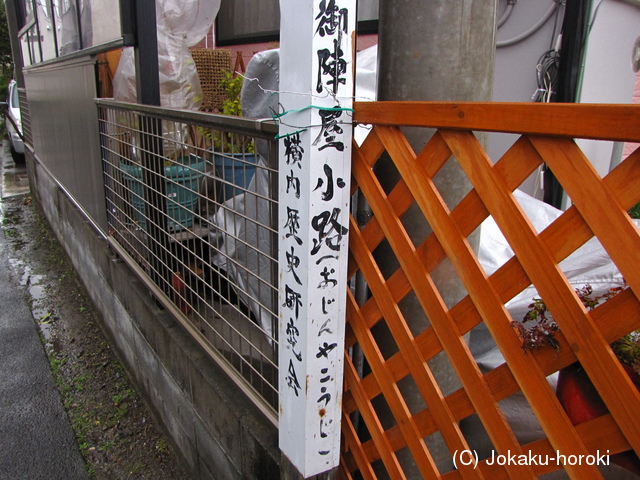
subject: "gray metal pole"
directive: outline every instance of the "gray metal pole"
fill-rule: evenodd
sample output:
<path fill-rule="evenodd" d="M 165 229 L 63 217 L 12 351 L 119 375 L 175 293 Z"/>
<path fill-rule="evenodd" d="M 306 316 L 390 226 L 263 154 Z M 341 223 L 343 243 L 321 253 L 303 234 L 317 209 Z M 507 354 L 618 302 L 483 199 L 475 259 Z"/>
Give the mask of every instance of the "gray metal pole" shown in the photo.
<path fill-rule="evenodd" d="M 167 212 L 162 123 L 159 118 L 141 114 L 139 118 L 140 132 L 142 177 L 145 188 L 146 207 L 145 212 L 147 218 L 146 227 L 149 237 L 154 240 L 150 245 L 152 253 L 150 260 L 153 279 L 166 293 L 170 289 L 170 273 L 168 253 L 170 246 L 167 222 Z M 138 0 L 134 5 L 136 39 L 135 54 L 137 99 L 139 104 L 161 106 L 158 55 L 156 11 L 156 0 Z"/>
<path fill-rule="evenodd" d="M 378 100 L 427 101 L 490 101 L 492 97 L 495 45 L 496 0 L 380 0 L 378 76 Z M 450 160 L 433 180 L 451 210 L 469 191 L 470 185 L 456 161 Z M 433 278 L 448 306 L 452 306 L 467 293 L 450 264 L 444 263 L 433 272 Z M 445 396 L 460 387 L 460 383 L 446 356 L 440 355 L 428 362 Z M 432 231 L 418 208 L 413 208 L 404 215 L 403 222 L 416 246 Z M 429 322 L 416 298 L 406 298 L 401 304 L 401 308 L 414 334 L 425 329 Z M 426 440 L 440 470 L 444 472 L 452 469 L 450 454 L 439 435 L 433 435 Z M 403 381 L 400 386 L 412 412 L 423 406 L 422 397 L 413 382 Z M 406 129 L 405 133 L 415 151 L 419 152 L 434 133 L 423 129 Z M 384 273 L 388 274 L 397 268 L 397 262 L 391 252 L 382 247 L 374 253 Z M 384 188 L 391 188 L 398 179 L 391 161 L 387 160 L 377 166 L 379 177 L 387 182 Z M 409 479 L 416 474 L 411 455 L 400 456 Z M 477 232 L 468 239 L 477 250 L 478 237 Z"/>
<path fill-rule="evenodd" d="M 155 0 L 140 0 L 135 3 L 136 47 L 135 54 L 137 89 L 138 102 L 145 105 L 150 105 L 161 106 L 158 64 L 157 28 L 156 15 L 156 7 Z"/>

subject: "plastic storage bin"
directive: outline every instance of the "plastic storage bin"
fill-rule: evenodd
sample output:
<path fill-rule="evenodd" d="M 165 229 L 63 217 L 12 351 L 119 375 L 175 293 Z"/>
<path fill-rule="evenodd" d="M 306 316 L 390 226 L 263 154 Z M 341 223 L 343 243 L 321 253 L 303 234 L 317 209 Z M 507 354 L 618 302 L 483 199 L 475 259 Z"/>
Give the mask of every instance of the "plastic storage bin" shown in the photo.
<path fill-rule="evenodd" d="M 227 156 L 227 155 L 214 154 L 215 169 L 218 175 L 223 181 L 223 197 L 224 201 L 242 193 L 249 185 L 255 173 L 256 168 L 255 163 L 256 159 L 254 154 L 235 154 Z"/>
<path fill-rule="evenodd" d="M 185 156 L 178 160 L 180 164 L 165 166 L 165 191 L 167 198 L 167 212 L 168 218 L 167 229 L 177 231 L 193 226 L 194 211 L 198 203 L 198 191 L 205 167 L 205 161 L 201 158 L 193 155 Z M 142 181 L 142 168 L 138 165 L 125 164 L 121 163 L 125 183 L 130 190 L 130 199 L 133 206 L 136 219 L 142 228 L 146 228 L 144 185 Z"/>

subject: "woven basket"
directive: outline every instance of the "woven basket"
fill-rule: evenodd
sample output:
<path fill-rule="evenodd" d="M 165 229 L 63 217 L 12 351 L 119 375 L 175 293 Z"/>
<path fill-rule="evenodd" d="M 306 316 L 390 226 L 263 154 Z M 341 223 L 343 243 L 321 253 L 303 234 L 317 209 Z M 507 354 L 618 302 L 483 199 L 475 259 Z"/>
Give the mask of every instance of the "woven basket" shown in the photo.
<path fill-rule="evenodd" d="M 219 86 L 225 72 L 232 72 L 232 55 L 230 50 L 221 49 L 191 48 L 191 52 L 199 77 L 203 93 L 203 102 L 201 108 L 202 111 L 212 112 L 221 110 L 223 101 L 226 95 L 224 89 Z"/>

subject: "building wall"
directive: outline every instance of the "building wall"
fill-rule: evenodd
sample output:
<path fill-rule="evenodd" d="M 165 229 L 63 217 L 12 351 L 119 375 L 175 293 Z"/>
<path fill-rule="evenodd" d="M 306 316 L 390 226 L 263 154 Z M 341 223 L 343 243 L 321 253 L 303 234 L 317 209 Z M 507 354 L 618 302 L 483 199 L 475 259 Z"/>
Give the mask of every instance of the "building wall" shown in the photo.
<path fill-rule="evenodd" d="M 496 57 L 493 100 L 501 102 L 532 102 L 532 98 L 538 87 L 536 67 L 542 54 L 552 47 L 561 28 L 564 10 L 559 6 L 541 27 L 522 40 L 507 46 L 497 48 Z M 539 22 L 546 17 L 551 8 L 556 4 L 555 0 L 540 0 L 532 2 L 519 2 L 515 4 L 510 15 L 496 35 L 497 42 L 508 42 L 518 38 L 530 30 Z M 491 134 L 488 148 L 489 155 L 495 160 L 499 159 L 513 143 L 516 139 L 514 135 L 502 134 Z M 523 191 L 538 198 L 543 196 L 541 176 L 536 172 L 520 187 Z M 506 11 L 506 0 L 501 0 L 499 4 L 498 17 L 502 16 Z"/>
<path fill-rule="evenodd" d="M 636 79 L 635 83 L 633 96 L 632 103 L 640 105 L 640 71 L 636 75 Z M 640 144 L 627 142 L 625 144 L 622 156 L 623 160 L 625 158 L 638 148 Z"/>
<path fill-rule="evenodd" d="M 580 103 L 632 103 L 636 75 L 631 68 L 632 47 L 640 34 L 640 3 L 627 0 L 593 0 L 589 35 L 582 69 Z M 535 90 L 535 68 L 539 55 L 552 46 L 553 16 L 538 32 L 518 44 L 497 50 L 494 92 L 494 101 L 531 101 L 531 96 Z M 507 39 L 523 31 L 543 14 L 553 0 L 534 2 L 518 2 L 511 17 L 498 32 L 498 41 Z M 608 172 L 612 159 L 619 162 L 621 149 L 612 142 L 599 142 L 582 140 L 577 142 L 601 176 Z M 489 150 L 491 158 L 498 158 L 514 140 L 507 135 L 493 135 Z M 538 177 L 534 174 L 523 188 L 527 193 L 540 195 Z"/>
<path fill-rule="evenodd" d="M 633 47 L 640 34 L 640 6 L 618 0 L 596 3 L 594 10 L 592 27 L 588 42 L 582 81 L 582 91 L 580 101 L 584 103 L 632 103 L 636 78 L 636 74 L 632 68 L 632 57 Z M 620 160 L 623 146 L 610 142 L 579 141 L 579 145 L 601 175 L 605 175 L 609 170 L 612 160 L 616 165 Z"/>

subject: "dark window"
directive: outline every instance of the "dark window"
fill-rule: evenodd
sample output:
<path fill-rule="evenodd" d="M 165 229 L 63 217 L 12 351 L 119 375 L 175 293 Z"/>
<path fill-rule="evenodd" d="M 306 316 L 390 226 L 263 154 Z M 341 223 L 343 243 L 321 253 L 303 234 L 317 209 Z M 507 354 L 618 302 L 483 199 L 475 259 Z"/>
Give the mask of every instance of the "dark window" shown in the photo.
<path fill-rule="evenodd" d="M 221 0 L 220 10 L 216 21 L 216 43 L 221 46 L 237 44 L 275 41 L 279 40 L 280 17 L 279 0 Z M 358 0 L 358 30 L 362 33 L 377 33 L 378 7 L 378 0 Z"/>

